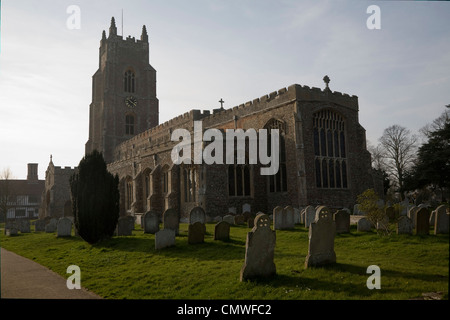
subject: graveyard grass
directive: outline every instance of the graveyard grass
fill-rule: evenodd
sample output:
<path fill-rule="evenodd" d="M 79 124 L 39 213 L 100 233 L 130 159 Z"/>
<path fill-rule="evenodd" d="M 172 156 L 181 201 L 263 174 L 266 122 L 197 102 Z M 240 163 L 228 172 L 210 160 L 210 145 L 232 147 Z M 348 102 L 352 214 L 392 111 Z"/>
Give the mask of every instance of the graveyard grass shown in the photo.
<path fill-rule="evenodd" d="M 449 235 L 435 235 L 421 236 L 399 235 L 383 236 L 373 232 L 357 232 L 355 226 L 351 225 L 351 234 L 336 234 L 335 245 L 337 263 L 325 267 L 304 269 L 304 265 L 308 250 L 308 229 L 297 225 L 294 230 L 276 231 L 275 261 L 277 274 L 274 278 L 243 282 L 238 281 L 244 261 L 246 236 L 249 229 L 245 226 L 232 226 L 230 230 L 230 241 L 214 241 L 214 224 L 208 222 L 205 243 L 192 245 L 187 244 L 188 224 L 180 224 L 180 234 L 176 239 L 176 246 L 160 250 L 154 250 L 155 235 L 145 234 L 137 224 L 132 236 L 114 237 L 94 245 L 89 244 L 78 237 L 56 238 L 56 235 L 42 232 L 36 233 L 21 234 L 8 238 L 1 231 L 0 246 L 39 263 L 67 278 L 66 268 L 70 265 L 78 265 L 81 270 L 81 285 L 105 298 L 112 299 L 240 299 L 336 300 L 359 299 L 393 300 L 419 298 L 426 292 L 444 292 L 444 299 L 448 299 L 449 273 Z M 381 289 L 368 290 L 366 283 L 369 276 L 366 272 L 369 265 L 378 265 L 381 270 Z"/>

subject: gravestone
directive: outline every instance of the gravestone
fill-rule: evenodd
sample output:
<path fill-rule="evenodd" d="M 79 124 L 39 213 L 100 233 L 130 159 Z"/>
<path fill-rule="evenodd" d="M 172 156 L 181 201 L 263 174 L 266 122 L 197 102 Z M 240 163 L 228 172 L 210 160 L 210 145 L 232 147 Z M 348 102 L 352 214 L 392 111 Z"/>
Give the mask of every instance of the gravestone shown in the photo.
<path fill-rule="evenodd" d="M 225 221 L 221 221 L 215 225 L 214 240 L 220 240 L 225 241 L 229 240 L 230 229 L 230 225 L 229 223 Z"/>
<path fill-rule="evenodd" d="M 283 228 L 283 208 L 280 206 L 276 206 L 273 210 L 273 218 L 274 230 L 279 230 Z"/>
<path fill-rule="evenodd" d="M 151 211 L 147 211 L 143 216 L 142 225 L 145 234 L 146 233 L 154 234 L 160 230 L 159 223 L 160 225 L 160 216 L 158 212 L 154 210 L 149 210 Z"/>
<path fill-rule="evenodd" d="M 303 223 L 301 221 L 301 210 L 298 208 L 294 208 L 294 224 L 299 224 Z"/>
<path fill-rule="evenodd" d="M 251 212 L 251 205 L 247 203 L 246 203 L 244 205 L 243 203 L 242 209 L 243 214 L 245 212 Z"/>
<path fill-rule="evenodd" d="M 357 225 L 357 231 L 366 232 L 372 231 L 371 230 L 371 222 L 366 218 L 362 218 L 358 220 Z"/>
<path fill-rule="evenodd" d="M 344 210 L 338 210 L 334 215 L 333 217 L 336 224 L 336 233 L 349 233 L 350 231 L 350 213 Z"/>
<path fill-rule="evenodd" d="M 129 215 L 125 216 L 119 217 L 117 227 L 117 235 L 120 236 L 131 236 L 134 224 L 134 217 L 133 217 Z M 132 224 L 133 222 L 133 226 Z"/>
<path fill-rule="evenodd" d="M 27 219 L 18 219 L 17 221 L 17 225 L 20 232 L 23 233 L 30 233 L 31 231 L 30 225 L 30 221 Z"/>
<path fill-rule="evenodd" d="M 408 216 L 411 220 L 413 224 L 413 228 L 415 228 L 415 226 L 416 214 L 419 209 L 418 207 L 414 206 L 412 207 L 411 207 L 408 213 Z"/>
<path fill-rule="evenodd" d="M 234 215 L 238 212 L 236 212 L 236 207 L 229 207 L 228 210 L 229 213 L 233 215 Z"/>
<path fill-rule="evenodd" d="M 239 214 L 234 216 L 234 224 L 237 225 L 241 225 L 245 223 L 245 219 L 243 215 Z"/>
<path fill-rule="evenodd" d="M 293 229 L 295 228 L 294 215 L 294 208 L 291 206 L 286 206 L 283 213 L 284 219 L 283 221 L 284 229 Z"/>
<path fill-rule="evenodd" d="M 45 231 L 45 227 L 46 223 L 45 220 L 41 219 L 37 220 L 36 219 L 35 226 L 35 232 L 43 232 Z"/>
<path fill-rule="evenodd" d="M 283 230 L 294 229 L 295 225 L 294 224 L 294 211 L 293 207 L 289 206 L 287 206 L 283 209 L 282 207 L 278 206 L 274 208 L 273 213 L 274 229 L 277 230 Z"/>
<path fill-rule="evenodd" d="M 244 223 L 247 223 L 250 218 L 251 220 L 252 215 L 250 211 L 244 211 L 242 215 L 244 219 Z"/>
<path fill-rule="evenodd" d="M 434 209 L 432 212 L 431 210 L 429 221 L 429 225 L 431 226 L 435 226 L 436 211 Z"/>
<path fill-rule="evenodd" d="M 416 235 L 428 235 L 430 226 L 429 223 L 430 212 L 426 207 L 422 207 L 417 211 L 415 219 L 416 220 L 415 227 L 416 231 Z"/>
<path fill-rule="evenodd" d="M 175 245 L 175 231 L 172 229 L 164 229 L 155 233 L 155 250 L 164 249 L 162 248 L 170 247 Z"/>
<path fill-rule="evenodd" d="M 69 237 L 71 236 L 72 226 L 72 220 L 68 219 L 70 218 L 62 217 L 64 218 L 60 218 L 57 223 L 57 237 Z"/>
<path fill-rule="evenodd" d="M 314 207 L 310 206 L 307 206 L 305 209 L 305 227 L 309 228 L 310 224 L 314 221 L 315 217 L 315 211 Z"/>
<path fill-rule="evenodd" d="M 192 208 L 189 214 L 189 224 L 194 224 L 195 222 L 199 222 L 203 224 L 207 223 L 206 222 L 206 214 L 203 208 L 198 206 L 196 207 Z"/>
<path fill-rule="evenodd" d="M 18 225 L 18 224 L 16 221 L 8 220 L 7 221 L 5 224 L 4 234 L 8 236 L 13 236 L 18 235 L 19 230 Z"/>
<path fill-rule="evenodd" d="M 411 219 L 406 216 L 402 215 L 399 219 L 397 223 L 397 234 L 409 234 L 411 235 L 413 231 L 413 225 Z"/>
<path fill-rule="evenodd" d="M 229 214 L 227 216 L 226 214 L 223 218 L 223 221 L 225 221 L 229 223 L 231 225 L 235 224 L 234 223 L 234 216 Z"/>
<path fill-rule="evenodd" d="M 385 213 L 388 218 L 391 222 L 395 220 L 395 216 L 396 216 L 395 212 L 395 208 L 392 206 L 390 206 L 385 208 Z"/>
<path fill-rule="evenodd" d="M 188 243 L 191 244 L 195 244 L 202 243 L 204 242 L 204 238 L 206 231 L 206 225 L 198 221 L 193 224 L 189 224 L 188 229 Z"/>
<path fill-rule="evenodd" d="M 309 243 L 308 254 L 305 261 L 305 268 L 314 267 L 337 262 L 336 261 L 336 255 L 334 249 L 334 240 L 336 232 L 336 225 L 331 212 L 326 206 L 320 206 L 316 211 L 316 217 L 313 223 L 311 223 L 309 230 Z"/>
<path fill-rule="evenodd" d="M 46 224 L 45 228 L 45 232 L 48 233 L 52 233 L 56 232 L 57 224 L 57 220 L 55 218 L 51 218 L 49 222 Z"/>
<path fill-rule="evenodd" d="M 179 234 L 179 220 L 177 212 L 173 209 L 172 208 L 166 210 L 163 215 L 163 225 L 164 229 L 169 229 L 174 230 L 176 236 L 177 235 Z"/>
<path fill-rule="evenodd" d="M 305 224 L 305 220 L 306 208 L 305 208 L 301 210 L 300 216 L 301 224 Z"/>
<path fill-rule="evenodd" d="M 253 229 L 247 233 L 245 255 L 245 261 L 240 273 L 240 282 L 260 277 L 269 277 L 276 274 L 276 267 L 274 261 L 274 253 L 276 238 L 276 232 L 269 227 L 271 223 L 268 215 L 259 212 L 255 218 Z"/>
<path fill-rule="evenodd" d="M 442 205 L 435 209 L 436 215 L 434 229 L 434 233 L 437 234 L 448 234 L 449 232 L 449 217 L 448 208 L 446 205 Z"/>

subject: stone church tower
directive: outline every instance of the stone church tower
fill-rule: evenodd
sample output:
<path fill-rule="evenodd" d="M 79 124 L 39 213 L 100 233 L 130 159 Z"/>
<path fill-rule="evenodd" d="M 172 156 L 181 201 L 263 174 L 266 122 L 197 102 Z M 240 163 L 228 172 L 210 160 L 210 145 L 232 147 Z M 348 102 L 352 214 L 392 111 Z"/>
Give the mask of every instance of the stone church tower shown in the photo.
<path fill-rule="evenodd" d="M 100 41 L 99 58 L 99 68 L 93 76 L 92 101 L 89 112 L 89 139 L 85 146 L 85 152 L 89 153 L 96 149 L 102 153 L 107 163 L 112 162 L 115 147 L 129 138 L 159 124 L 159 104 L 156 95 L 156 71 L 149 63 L 149 46 L 147 30 L 144 24 L 140 40 L 130 36 L 125 39 L 117 34 L 117 29 L 114 16 L 111 20 L 108 38 L 104 30 Z"/>

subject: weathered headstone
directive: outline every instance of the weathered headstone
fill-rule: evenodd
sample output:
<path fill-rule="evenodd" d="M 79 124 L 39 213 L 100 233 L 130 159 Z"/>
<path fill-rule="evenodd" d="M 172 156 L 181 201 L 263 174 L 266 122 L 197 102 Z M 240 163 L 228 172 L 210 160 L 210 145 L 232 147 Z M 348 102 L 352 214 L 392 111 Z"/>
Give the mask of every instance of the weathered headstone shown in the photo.
<path fill-rule="evenodd" d="M 349 233 L 350 231 L 350 213 L 344 210 L 338 210 L 334 215 L 333 217 L 336 224 L 336 233 Z"/>
<path fill-rule="evenodd" d="M 301 210 L 298 208 L 294 208 L 294 224 L 301 224 Z"/>
<path fill-rule="evenodd" d="M 279 230 L 283 228 L 283 208 L 280 206 L 276 206 L 273 210 L 273 220 L 274 230 Z"/>
<path fill-rule="evenodd" d="M 220 240 L 225 241 L 229 240 L 230 229 L 230 225 L 228 222 L 224 221 L 220 221 L 215 225 L 214 240 Z"/>
<path fill-rule="evenodd" d="M 396 216 L 395 212 L 395 208 L 392 206 L 390 206 L 385 208 L 385 213 L 388 218 L 391 222 L 395 220 L 395 216 Z"/>
<path fill-rule="evenodd" d="M 193 224 L 189 224 L 188 229 L 188 243 L 190 244 L 194 244 L 203 243 L 204 241 L 204 237 L 206 232 L 206 228 L 205 224 L 203 224 L 197 221 Z"/>
<path fill-rule="evenodd" d="M 429 221 L 429 225 L 431 226 L 435 226 L 436 211 L 434 209 L 432 212 L 431 210 Z"/>
<path fill-rule="evenodd" d="M 63 217 L 59 219 L 57 223 L 57 237 L 69 237 L 71 236 L 72 226 L 72 220 L 68 219 L 70 218 Z"/>
<path fill-rule="evenodd" d="M 293 229 L 295 228 L 294 215 L 294 208 L 291 206 L 286 206 L 283 211 L 284 221 L 283 220 L 284 229 Z"/>
<path fill-rule="evenodd" d="M 402 215 L 399 219 L 397 223 L 397 234 L 412 234 L 413 230 L 413 225 L 411 219 L 406 216 Z"/>
<path fill-rule="evenodd" d="M 306 212 L 306 208 L 304 208 L 300 211 L 302 212 L 300 214 L 301 224 L 305 224 L 305 218 Z"/>
<path fill-rule="evenodd" d="M 4 234 L 8 236 L 13 236 L 18 235 L 19 230 L 17 221 L 7 220 L 6 224 L 5 222 L 5 227 Z"/>
<path fill-rule="evenodd" d="M 245 219 L 243 215 L 239 214 L 234 216 L 234 224 L 236 225 L 240 225 L 245 223 Z"/>
<path fill-rule="evenodd" d="M 170 208 L 165 211 L 163 215 L 163 223 L 164 229 L 170 229 L 175 231 L 175 235 L 179 235 L 179 218 L 177 213 L 174 209 Z"/>
<path fill-rule="evenodd" d="M 175 244 L 175 231 L 172 229 L 165 229 L 158 231 L 155 235 L 155 249 L 157 250 L 176 245 Z"/>
<path fill-rule="evenodd" d="M 229 213 L 233 215 L 234 215 L 238 212 L 236 212 L 236 207 L 229 207 L 228 210 Z"/>
<path fill-rule="evenodd" d="M 334 249 L 334 240 L 336 232 L 336 225 L 331 212 L 326 206 L 320 206 L 316 211 L 316 217 L 314 222 L 310 224 L 309 235 L 309 245 L 308 254 L 305 261 L 305 268 L 314 267 L 337 262 L 336 261 L 336 255 Z"/>
<path fill-rule="evenodd" d="M 48 233 L 52 233 L 56 232 L 57 224 L 57 220 L 54 218 L 53 218 L 46 224 L 45 228 L 45 232 Z"/>
<path fill-rule="evenodd" d="M 416 220 L 415 227 L 416 231 L 416 235 L 428 235 L 430 226 L 429 223 L 430 212 L 426 207 L 422 207 L 417 211 L 415 219 Z"/>
<path fill-rule="evenodd" d="M 150 210 L 143 215 L 142 226 L 144 230 L 144 233 L 147 233 L 154 234 L 160 230 L 160 216 L 158 212 L 154 210 Z"/>
<path fill-rule="evenodd" d="M 225 221 L 229 223 L 231 225 L 235 224 L 234 223 L 234 216 L 230 214 L 227 214 L 229 215 L 225 215 L 223 218 L 223 221 Z"/>
<path fill-rule="evenodd" d="M 270 221 L 268 215 L 262 213 L 258 213 L 255 220 L 253 229 L 247 233 L 245 256 L 245 261 L 240 273 L 240 281 L 243 281 L 260 277 L 269 277 L 276 274 L 276 267 L 274 261 L 274 253 L 276 238 L 276 232 L 270 228 Z"/>
<path fill-rule="evenodd" d="M 417 211 L 419 210 L 419 208 L 415 206 L 414 206 L 412 207 L 411 207 L 408 213 L 408 216 L 411 220 L 413 224 L 413 228 L 415 228 L 415 223 Z"/>
<path fill-rule="evenodd" d="M 273 209 L 273 213 L 274 229 L 277 230 L 281 230 L 294 229 L 295 225 L 294 224 L 294 211 L 293 207 L 289 206 L 287 206 L 284 208 L 278 206 Z"/>
<path fill-rule="evenodd" d="M 203 224 L 207 223 L 206 222 L 206 214 L 203 208 L 198 206 L 196 207 L 192 208 L 189 214 L 189 224 L 194 224 L 195 222 L 199 222 Z"/>
<path fill-rule="evenodd" d="M 251 212 L 251 205 L 248 203 L 244 203 L 246 204 L 243 204 L 242 209 L 243 214 L 245 212 Z"/>
<path fill-rule="evenodd" d="M 44 219 L 40 219 L 35 221 L 35 232 L 43 232 L 45 231 L 45 227 L 46 223 Z"/>
<path fill-rule="evenodd" d="M 117 230 L 117 235 L 120 236 L 131 236 L 132 234 L 132 230 L 133 230 L 131 221 L 132 222 L 134 227 L 134 217 L 127 215 L 128 216 L 123 216 L 118 219 Z"/>
<path fill-rule="evenodd" d="M 434 229 L 434 233 L 437 234 L 448 234 L 449 232 L 449 219 L 448 206 L 444 205 L 442 205 L 435 209 L 436 215 Z"/>
<path fill-rule="evenodd" d="M 310 224 L 314 221 L 315 217 L 315 211 L 314 207 L 310 206 L 307 206 L 305 209 L 305 227 L 309 228 Z"/>
<path fill-rule="evenodd" d="M 18 228 L 21 233 L 30 233 L 31 231 L 30 225 L 30 221 L 27 219 L 18 219 L 17 222 Z"/>
<path fill-rule="evenodd" d="M 358 220 L 357 225 L 357 231 L 366 232 L 372 231 L 371 230 L 371 222 L 366 218 L 362 218 Z"/>

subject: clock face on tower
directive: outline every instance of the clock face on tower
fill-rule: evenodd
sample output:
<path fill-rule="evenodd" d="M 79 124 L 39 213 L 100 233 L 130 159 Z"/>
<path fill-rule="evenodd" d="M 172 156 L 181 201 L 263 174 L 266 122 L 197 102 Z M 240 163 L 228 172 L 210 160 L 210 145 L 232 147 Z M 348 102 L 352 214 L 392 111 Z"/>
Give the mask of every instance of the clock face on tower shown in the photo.
<path fill-rule="evenodd" d="M 136 107 L 137 103 L 137 99 L 135 97 L 131 96 L 130 96 L 125 99 L 125 103 L 127 107 L 132 108 Z"/>

